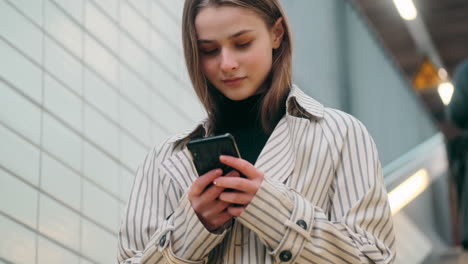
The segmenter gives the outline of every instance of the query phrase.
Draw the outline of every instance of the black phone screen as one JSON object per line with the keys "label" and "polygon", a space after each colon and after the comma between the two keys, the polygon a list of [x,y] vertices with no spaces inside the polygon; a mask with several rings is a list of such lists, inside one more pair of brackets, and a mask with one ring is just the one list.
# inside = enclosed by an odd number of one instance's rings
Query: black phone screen
{"label": "black phone screen", "polygon": [[233,170],[233,169],[219,161],[219,155],[227,155],[241,158],[238,148],[234,138],[231,134],[227,133],[222,135],[210,137],[203,138],[192,140],[187,143],[187,147],[192,155],[193,161],[197,171],[200,176],[214,169],[219,168],[223,170],[223,174],[225,174]]}

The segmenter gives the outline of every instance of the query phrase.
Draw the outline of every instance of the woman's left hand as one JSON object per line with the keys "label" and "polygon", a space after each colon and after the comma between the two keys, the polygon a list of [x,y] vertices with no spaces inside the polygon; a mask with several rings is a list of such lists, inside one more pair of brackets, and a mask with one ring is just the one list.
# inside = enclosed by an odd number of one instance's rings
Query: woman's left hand
{"label": "woman's left hand", "polygon": [[247,178],[239,177],[219,177],[214,182],[215,185],[226,189],[231,189],[234,191],[221,193],[218,198],[219,200],[233,204],[243,205],[241,206],[231,206],[227,208],[228,212],[235,217],[241,215],[244,210],[254,197],[263,182],[264,174],[247,161],[240,158],[236,158],[231,156],[222,155],[220,157],[220,161],[234,169],[245,176]]}

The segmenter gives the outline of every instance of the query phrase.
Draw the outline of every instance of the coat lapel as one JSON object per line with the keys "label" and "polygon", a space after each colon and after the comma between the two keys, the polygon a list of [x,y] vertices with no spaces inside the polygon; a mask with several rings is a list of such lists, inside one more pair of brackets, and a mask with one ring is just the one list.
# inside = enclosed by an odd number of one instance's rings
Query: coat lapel
{"label": "coat lapel", "polygon": [[284,183],[291,174],[295,165],[295,158],[292,129],[290,128],[289,115],[285,115],[279,122],[271,135],[260,154],[255,165],[257,169],[263,172],[266,178],[279,182]]}
{"label": "coat lapel", "polygon": [[177,183],[179,188],[184,191],[187,191],[194,181],[197,179],[198,175],[192,160],[191,155],[186,146],[180,151],[179,151],[170,157],[161,164],[161,167],[164,172],[173,179],[175,183]]}

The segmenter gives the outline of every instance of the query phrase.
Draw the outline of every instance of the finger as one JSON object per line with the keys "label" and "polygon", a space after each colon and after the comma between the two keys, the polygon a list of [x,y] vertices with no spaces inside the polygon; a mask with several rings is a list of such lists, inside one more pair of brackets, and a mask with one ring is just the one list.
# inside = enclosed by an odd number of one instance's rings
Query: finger
{"label": "finger", "polygon": [[224,192],[219,195],[219,200],[227,203],[238,204],[242,204],[244,205],[250,203],[251,200],[253,199],[254,195],[246,193],[236,192]]}
{"label": "finger", "polygon": [[261,177],[263,177],[263,173],[259,171],[249,162],[240,158],[236,158],[231,156],[223,155],[220,156],[220,161],[224,164],[225,164],[235,169],[244,175],[248,178],[253,179]]}
{"label": "finger", "polygon": [[237,177],[219,177],[213,182],[215,186],[224,188],[237,190],[237,191],[255,194],[259,188],[258,183],[248,179]]}
{"label": "finger", "polygon": [[222,170],[220,169],[217,169],[210,171],[201,176],[196,180],[194,182],[190,188],[189,193],[189,198],[194,198],[192,197],[198,196],[205,190],[208,185],[212,183],[214,179],[222,175]]}
{"label": "finger", "polygon": [[232,207],[228,207],[227,211],[230,215],[235,216],[239,216],[245,211],[245,207],[236,207],[230,206]]}
{"label": "finger", "polygon": [[198,198],[199,202],[204,203],[209,203],[215,201],[224,190],[224,188],[218,186],[212,185],[214,186],[211,186],[205,191],[198,196]]}
{"label": "finger", "polygon": [[239,172],[238,172],[234,170],[232,171],[231,171],[225,175],[223,176],[226,177],[240,177],[240,176]]}

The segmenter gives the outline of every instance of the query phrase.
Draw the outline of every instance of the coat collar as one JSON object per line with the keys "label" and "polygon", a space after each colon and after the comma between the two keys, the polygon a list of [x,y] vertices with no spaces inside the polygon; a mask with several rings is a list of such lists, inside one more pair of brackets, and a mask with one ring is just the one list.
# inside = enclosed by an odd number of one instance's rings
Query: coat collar
{"label": "coat collar", "polygon": [[[279,182],[285,183],[289,177],[294,172],[296,153],[300,143],[299,138],[298,131],[305,131],[304,127],[309,125],[312,120],[322,119],[324,114],[324,106],[307,95],[295,86],[292,86],[287,99],[287,113],[278,123],[268,140],[258,158],[255,167],[264,173],[266,178]],[[178,183],[180,188],[186,190],[190,187],[191,183],[197,178],[197,174],[191,158],[190,153],[185,146],[186,142],[195,137],[206,136],[209,129],[207,120],[204,120],[191,129],[168,140],[168,142],[180,147],[179,151],[167,159],[162,164],[162,168]]]}
{"label": "coat collar", "polygon": [[[324,115],[324,106],[320,103],[311,97],[306,94],[299,88],[295,85],[292,85],[286,101],[286,117],[294,117],[305,118],[310,120],[317,119],[322,119]],[[176,145],[183,141],[188,141],[196,137],[205,137],[209,136],[210,127],[208,119],[204,119],[193,127],[189,129],[182,133],[176,135],[169,139],[167,143],[173,143]]]}

